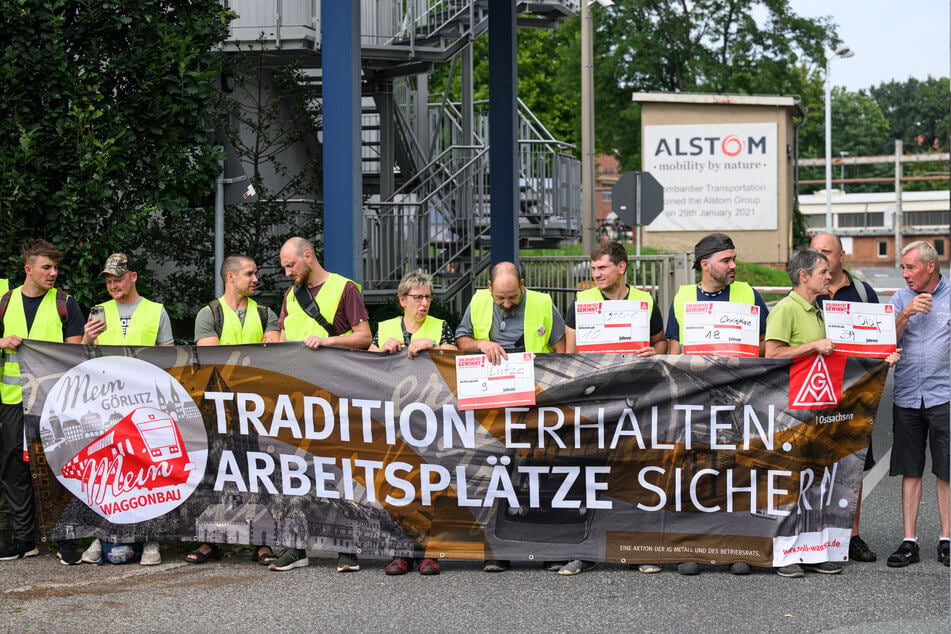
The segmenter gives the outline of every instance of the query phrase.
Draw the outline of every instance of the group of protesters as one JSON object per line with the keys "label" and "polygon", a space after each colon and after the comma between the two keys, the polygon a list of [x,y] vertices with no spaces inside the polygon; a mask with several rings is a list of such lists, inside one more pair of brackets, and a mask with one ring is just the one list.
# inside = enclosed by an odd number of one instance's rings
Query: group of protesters
{"label": "group of protesters", "polygon": [[[359,287],[351,280],[323,268],[310,241],[296,236],[281,246],[280,264],[292,284],[285,293],[279,314],[253,300],[258,281],[256,263],[245,255],[229,255],[220,268],[225,291],[196,314],[194,339],[199,346],[299,341],[311,349],[329,346],[414,356],[433,348],[483,354],[494,365],[514,352],[578,352],[574,304],[564,318],[548,294],[528,289],[519,265],[502,261],[491,268],[488,288],[476,291],[457,328],[429,314],[433,299],[432,276],[420,270],[405,274],[396,292],[403,316],[380,322],[373,334]],[[84,316],[77,301],[55,287],[62,252],[46,240],[35,240],[23,246],[24,283],[11,290],[6,280],[0,280],[0,346],[4,354],[0,401],[0,535],[0,561],[35,556],[33,483],[23,455],[24,421],[17,348],[24,339],[83,344],[151,346],[173,345],[171,322],[162,304],[141,297],[136,288],[138,273],[132,256],[121,252],[110,255],[101,272],[111,299]],[[759,292],[736,278],[736,248],[728,235],[714,232],[694,245],[694,264],[701,281],[680,287],[667,311],[666,326],[653,296],[628,282],[628,254],[619,242],[603,240],[590,255],[593,287],[577,292],[576,302],[631,300],[647,304],[650,337],[637,356],[683,353],[685,307],[688,302],[735,302],[759,307],[759,356],[782,358],[835,352],[835,345],[826,335],[822,308],[825,301],[879,302],[874,290],[842,268],[845,251],[837,235],[816,234],[809,247],[796,251],[786,266],[793,290],[770,311]],[[889,474],[902,476],[903,541],[886,562],[899,568],[920,561],[916,529],[926,451],[929,444],[937,488],[941,532],[937,550],[938,562],[949,565],[949,333],[949,293],[933,245],[917,240],[902,250],[902,275],[907,285],[892,297],[899,351],[885,359],[894,369],[894,439]],[[275,571],[288,571],[310,564],[305,550],[264,545],[252,547],[253,559]],[[111,554],[110,546],[95,539],[81,555],[72,540],[57,543],[57,555],[64,564],[99,563]],[[436,560],[394,557],[385,568],[386,574],[440,574]],[[808,571],[835,575],[844,568],[836,562],[793,564],[775,569],[783,577],[801,577]],[[860,500],[849,546],[849,559],[867,563],[878,559],[859,534]],[[223,557],[222,545],[204,542],[184,557],[187,562],[198,564]],[[162,563],[158,543],[150,542],[132,548],[129,555],[147,566]],[[545,567],[566,576],[594,568],[594,562],[579,559],[545,563]],[[337,553],[337,571],[352,572],[361,569],[356,553]],[[483,562],[486,573],[508,570],[510,561],[491,559]],[[699,574],[699,564],[687,561],[677,566],[681,575]],[[732,574],[751,574],[751,566],[734,562]],[[634,565],[642,573],[660,572],[658,564]],[[874,466],[872,447],[868,447],[865,469]]]}

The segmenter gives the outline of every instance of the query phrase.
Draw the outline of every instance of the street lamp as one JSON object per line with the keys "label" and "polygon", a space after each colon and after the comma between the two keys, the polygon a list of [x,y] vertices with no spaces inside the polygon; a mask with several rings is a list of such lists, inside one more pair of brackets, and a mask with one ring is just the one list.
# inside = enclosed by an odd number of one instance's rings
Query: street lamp
{"label": "street lamp", "polygon": [[840,163],[840,188],[843,193],[845,193],[844,186],[844,165],[845,167],[844,159],[849,155],[849,151],[840,151],[839,153],[842,160]]}
{"label": "street lamp", "polygon": [[591,253],[594,246],[595,224],[595,151],[594,147],[595,137],[593,56],[593,28],[591,10],[591,4],[595,1],[603,7],[614,5],[613,0],[581,0],[581,44],[582,48],[581,85],[582,167],[582,252],[587,255]]}
{"label": "street lamp", "polygon": [[832,55],[827,59],[825,83],[825,156],[826,198],[826,232],[832,233],[832,212],[831,189],[831,94],[831,61],[836,58],[848,58],[854,56],[854,52],[847,46],[843,45],[834,51]]}

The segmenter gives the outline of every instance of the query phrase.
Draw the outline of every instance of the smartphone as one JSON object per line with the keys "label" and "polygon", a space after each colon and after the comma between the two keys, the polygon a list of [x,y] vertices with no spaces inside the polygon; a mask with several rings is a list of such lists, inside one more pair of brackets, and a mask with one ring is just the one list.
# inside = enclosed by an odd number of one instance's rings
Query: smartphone
{"label": "smartphone", "polygon": [[89,315],[89,321],[97,320],[105,322],[104,315],[104,310],[103,306],[99,305],[95,305],[90,308]]}

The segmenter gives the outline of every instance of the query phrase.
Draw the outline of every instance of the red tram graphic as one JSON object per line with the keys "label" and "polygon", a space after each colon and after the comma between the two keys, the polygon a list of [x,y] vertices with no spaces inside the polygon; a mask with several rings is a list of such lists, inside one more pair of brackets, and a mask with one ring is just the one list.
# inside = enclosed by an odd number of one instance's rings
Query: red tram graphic
{"label": "red tram graphic", "polygon": [[177,424],[169,413],[150,407],[141,407],[132,411],[110,429],[94,440],[65,464],[61,471],[63,478],[80,480],[89,497],[100,503],[110,493],[115,496],[143,488],[148,490],[185,484],[195,465],[191,463]]}

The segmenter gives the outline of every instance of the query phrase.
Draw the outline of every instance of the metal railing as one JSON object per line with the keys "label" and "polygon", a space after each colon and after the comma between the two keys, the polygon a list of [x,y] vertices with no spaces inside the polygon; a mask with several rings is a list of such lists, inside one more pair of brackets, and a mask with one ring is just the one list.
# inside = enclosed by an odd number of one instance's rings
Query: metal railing
{"label": "metal railing", "polygon": [[[585,256],[529,256],[519,259],[524,270],[526,287],[550,294],[563,315],[574,300],[577,291],[593,286],[590,268],[590,258]],[[690,266],[690,253],[668,253],[654,255],[630,256],[628,267],[628,284],[652,293],[664,317],[679,287],[693,282],[693,272]],[[477,277],[476,288],[488,287],[488,269]]]}

